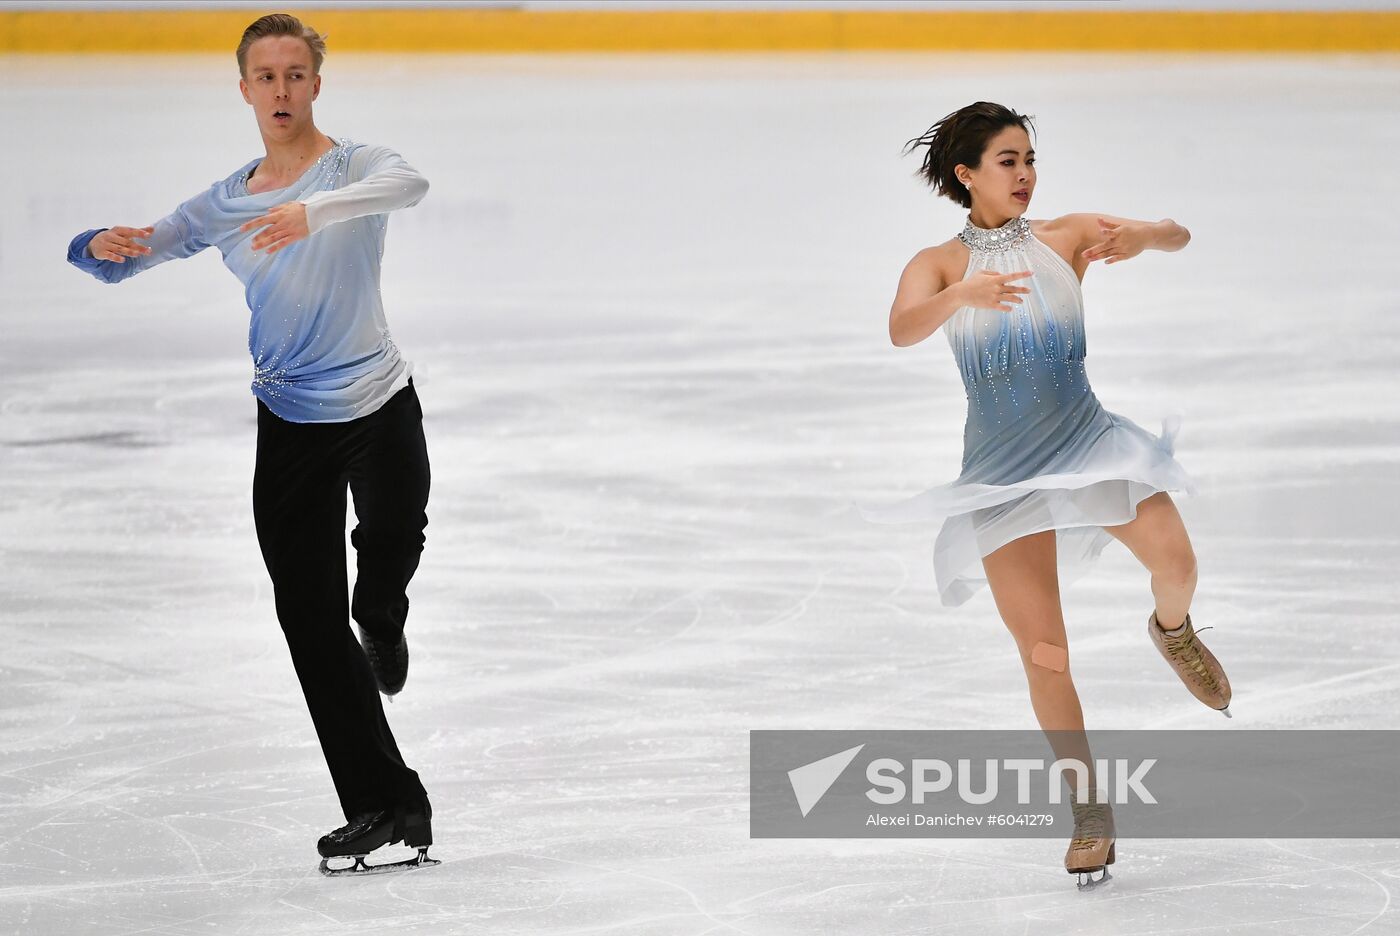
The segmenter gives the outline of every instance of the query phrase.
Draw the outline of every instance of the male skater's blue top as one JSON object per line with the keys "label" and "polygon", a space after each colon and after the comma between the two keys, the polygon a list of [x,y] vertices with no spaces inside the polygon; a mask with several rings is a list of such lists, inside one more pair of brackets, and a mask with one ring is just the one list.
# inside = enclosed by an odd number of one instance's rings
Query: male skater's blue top
{"label": "male skater's blue top", "polygon": [[[73,239],[68,250],[69,262],[107,283],[115,283],[170,259],[190,257],[207,247],[217,246],[227,267],[243,282],[251,317],[248,346],[254,362],[253,392],[275,415],[293,422],[344,422],[373,412],[407,383],[412,370],[389,335],[378,284],[389,211],[417,204],[428,190],[428,181],[391,149],[341,140],[289,187],[250,195],[246,180],[262,159],[254,160],[184,203],[154,225],[152,237],[142,240],[152,251],[120,262],[93,259],[87,245],[102,229],[90,230]],[[310,236],[272,254],[249,247],[261,228],[243,232],[238,229],[278,204],[295,200],[305,203]]]}

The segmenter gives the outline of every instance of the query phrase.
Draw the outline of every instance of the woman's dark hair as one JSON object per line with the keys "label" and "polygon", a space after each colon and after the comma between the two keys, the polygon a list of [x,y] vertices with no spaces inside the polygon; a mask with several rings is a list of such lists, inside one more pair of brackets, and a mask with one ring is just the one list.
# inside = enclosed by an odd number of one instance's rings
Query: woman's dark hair
{"label": "woman's dark hair", "polygon": [[969,209],[972,203],[971,194],[959,181],[954,173],[955,166],[962,164],[972,168],[980,168],[981,157],[990,139],[1006,127],[1018,126],[1029,133],[1034,130],[1032,117],[1019,114],[1003,105],[986,102],[976,102],[947,115],[921,136],[909,141],[904,150],[906,154],[921,146],[928,147],[918,174],[940,195],[948,197]]}

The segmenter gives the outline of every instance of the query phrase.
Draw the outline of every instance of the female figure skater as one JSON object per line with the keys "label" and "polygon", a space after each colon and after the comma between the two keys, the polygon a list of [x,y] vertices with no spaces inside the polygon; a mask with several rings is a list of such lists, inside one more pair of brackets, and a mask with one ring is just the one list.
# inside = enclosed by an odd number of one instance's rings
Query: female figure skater
{"label": "female figure skater", "polygon": [[[1189,242],[1189,231],[1169,219],[1153,223],[1092,214],[1072,214],[1044,222],[1024,219],[1037,179],[1026,117],[998,104],[977,102],[948,115],[909,146],[926,148],[920,174],[938,193],[971,210],[959,236],[919,252],[904,269],[890,315],[889,332],[895,346],[910,346],[944,328],[969,399],[961,476],[914,499],[912,514],[944,521],[934,548],[937,581],[944,604],[960,605],[985,581],[1018,647],[1036,717],[1058,753],[1091,764],[1083,738],[1083,715],[1070,673],[1058,578],[1061,569],[1069,580],[1100,552],[1112,536],[1125,544],[1149,571],[1155,606],[1147,624],[1150,637],[1196,698],[1229,716],[1230,686],[1219,664],[1194,633],[1189,610],[1197,579],[1194,551],[1168,490],[1188,490],[1189,478],[1172,456],[1175,425],[1165,426],[1161,439],[1101,407],[1087,380],[1081,281],[1091,261],[1122,262],[1148,249],[1178,251]],[[1076,831],[1064,864],[1083,886],[1115,859],[1111,811],[1093,795],[1091,782],[1073,790]]]}
{"label": "female figure skater", "polygon": [[[246,29],[236,52],[244,100],[252,107],[266,152],[149,226],[89,230],[71,241],[67,260],[106,283],[115,283],[173,258],[185,258],[213,245],[246,287],[259,428],[252,502],[260,548],[274,586],[276,609],[347,823],[319,840],[322,871],[369,870],[362,857],[379,846],[400,841],[418,848],[418,858],[392,866],[429,864],[431,806],[417,774],[404,763],[384,715],[378,691],[393,695],[405,684],[408,656],[403,631],[408,608],[406,589],[422,553],[430,477],[419,403],[407,363],[390,337],[381,303],[379,279],[388,212],[416,204],[429,188],[426,180],[391,149],[331,139],[314,126],[312,107],[321,85],[324,38],[288,14],[260,18]],[[344,544],[347,483],[359,522],[351,535],[359,567],[352,602],[348,606]],[[354,857],[354,867],[330,869],[330,857]],[[350,614],[360,627],[359,643],[347,626]]]}

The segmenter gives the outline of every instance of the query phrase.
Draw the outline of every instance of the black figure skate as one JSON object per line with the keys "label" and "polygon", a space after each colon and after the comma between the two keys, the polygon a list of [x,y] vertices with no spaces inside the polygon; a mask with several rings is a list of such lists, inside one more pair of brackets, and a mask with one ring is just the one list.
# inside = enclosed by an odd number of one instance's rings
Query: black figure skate
{"label": "black figure skate", "polygon": [[368,659],[379,689],[384,694],[391,697],[402,689],[406,681],[409,658],[406,637],[401,633],[396,643],[378,640],[360,627],[359,632],[361,645]]}
{"label": "black figure skate", "polygon": [[[432,809],[426,806],[386,810],[357,816],[346,825],[322,837],[318,843],[318,851],[321,856],[320,871],[327,876],[335,876],[408,870],[440,864],[439,860],[428,858],[427,851],[432,842],[430,818]],[[418,852],[414,858],[374,865],[367,864],[365,858],[371,852],[385,845],[391,845],[401,841]],[[353,859],[351,866],[331,867],[331,859]]]}

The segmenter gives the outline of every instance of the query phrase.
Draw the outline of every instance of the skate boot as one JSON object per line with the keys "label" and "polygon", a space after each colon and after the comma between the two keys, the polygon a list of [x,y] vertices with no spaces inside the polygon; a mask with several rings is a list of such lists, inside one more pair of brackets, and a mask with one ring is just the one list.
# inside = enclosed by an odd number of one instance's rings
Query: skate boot
{"label": "skate boot", "polygon": [[380,691],[389,697],[397,694],[403,687],[406,681],[409,658],[406,638],[402,632],[396,644],[379,640],[360,627],[359,632],[361,645],[368,659]]}
{"label": "skate boot", "polygon": [[[431,823],[431,808],[425,804],[421,806],[402,807],[357,815],[349,823],[322,837],[318,843],[318,851],[321,856],[320,871],[329,876],[384,872],[411,869],[439,864],[438,860],[427,858],[428,847],[432,844]],[[374,850],[400,841],[419,852],[415,858],[374,865],[365,863],[366,856]],[[329,861],[336,858],[354,859],[352,865],[332,868]]]}
{"label": "skate boot", "polygon": [[1185,685],[1198,700],[1228,717],[1232,717],[1228,709],[1231,698],[1230,684],[1220,664],[1195,633],[1189,613],[1182,625],[1174,631],[1166,631],[1158,624],[1155,613],[1150,616],[1148,625],[1150,636],[1160,652],[1174,668]]}
{"label": "skate boot", "polygon": [[[1065,867],[1067,872],[1078,875],[1077,885],[1080,890],[1102,884],[1110,879],[1107,865],[1114,864],[1116,845],[1112,812],[1105,793],[1099,792],[1091,798],[1075,797],[1072,803],[1075,827],[1074,835],[1065,855]],[[1101,877],[1095,879],[1092,873],[1102,871]]]}

